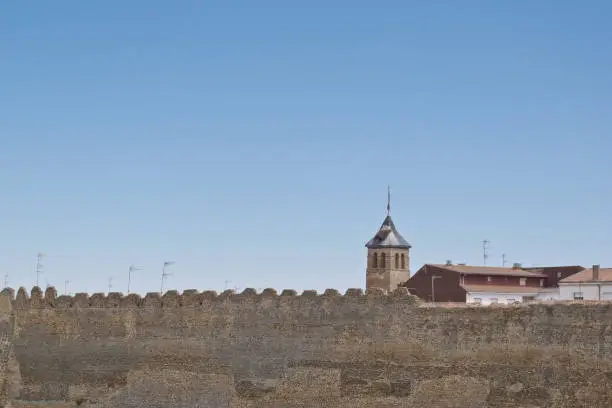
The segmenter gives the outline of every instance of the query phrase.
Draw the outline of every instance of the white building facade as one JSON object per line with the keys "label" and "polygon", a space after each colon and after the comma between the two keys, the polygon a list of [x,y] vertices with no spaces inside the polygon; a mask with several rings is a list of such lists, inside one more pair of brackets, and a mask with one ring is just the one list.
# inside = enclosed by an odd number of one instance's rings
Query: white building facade
{"label": "white building facade", "polygon": [[612,268],[600,268],[599,265],[593,265],[593,267],[566,278],[559,282],[559,296],[560,300],[577,300],[612,301]]}
{"label": "white building facade", "polygon": [[569,283],[560,282],[560,299],[565,300],[612,300],[612,282],[591,282]]}
{"label": "white building facade", "polygon": [[559,288],[544,288],[538,292],[536,296],[536,300],[539,301],[551,301],[560,300],[560,292]]}
{"label": "white building facade", "polygon": [[553,298],[558,298],[558,291],[553,289],[532,287],[502,287],[488,288],[476,287],[463,284],[463,288],[466,289],[466,303],[471,304],[487,305],[498,304],[514,304],[545,300],[553,300]]}

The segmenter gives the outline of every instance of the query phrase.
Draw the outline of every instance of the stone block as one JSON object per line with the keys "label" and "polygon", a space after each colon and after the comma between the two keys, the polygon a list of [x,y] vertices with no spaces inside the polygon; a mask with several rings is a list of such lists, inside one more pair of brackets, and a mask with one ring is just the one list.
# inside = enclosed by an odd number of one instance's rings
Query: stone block
{"label": "stone block", "polygon": [[448,376],[437,379],[420,381],[415,384],[413,392],[409,400],[413,406],[428,406],[434,401],[436,408],[488,408],[487,399],[489,392],[489,383],[487,379],[481,378],[465,377],[457,375],[455,376]]}
{"label": "stone block", "polygon": [[181,408],[192,407],[229,408],[235,393],[232,379],[226,375],[197,373],[188,371],[163,369],[152,371],[132,371],[128,374],[126,387],[108,397],[105,403],[106,408]]}
{"label": "stone block", "polygon": [[294,368],[288,368],[279,381],[276,391],[277,395],[281,395],[287,397],[299,395],[299,398],[307,399],[321,397],[338,397],[341,395],[340,384],[341,371],[339,369],[306,367],[296,367]]}

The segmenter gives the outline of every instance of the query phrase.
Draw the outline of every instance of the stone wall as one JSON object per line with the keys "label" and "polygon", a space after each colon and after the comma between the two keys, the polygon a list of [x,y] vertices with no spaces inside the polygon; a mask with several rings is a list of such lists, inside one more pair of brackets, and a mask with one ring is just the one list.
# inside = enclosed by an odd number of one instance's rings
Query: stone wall
{"label": "stone wall", "polygon": [[387,297],[372,289],[366,296],[359,290],[349,290],[344,296],[331,289],[322,294],[266,291],[258,295],[252,288],[240,294],[188,291],[125,297],[120,294],[59,296],[52,287],[44,294],[36,287],[29,295],[21,288],[15,297],[9,289],[0,298],[0,323],[2,367],[1,406],[24,407],[226,407],[239,408],[272,407],[377,407],[544,407],[567,408],[612,406],[612,303],[545,304],[485,307],[451,305],[447,307],[424,305],[401,288]]}

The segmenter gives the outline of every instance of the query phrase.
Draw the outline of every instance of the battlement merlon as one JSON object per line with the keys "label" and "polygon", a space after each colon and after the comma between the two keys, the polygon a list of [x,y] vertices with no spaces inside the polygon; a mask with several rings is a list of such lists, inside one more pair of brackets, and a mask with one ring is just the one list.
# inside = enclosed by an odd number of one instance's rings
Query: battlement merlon
{"label": "battlement merlon", "polygon": [[363,289],[355,288],[348,289],[343,296],[337,289],[326,289],[321,295],[315,290],[304,290],[300,296],[295,290],[289,289],[282,290],[280,294],[274,289],[268,288],[259,293],[254,288],[246,288],[241,293],[237,293],[233,290],[227,290],[219,294],[215,291],[206,291],[200,292],[195,289],[184,290],[181,294],[175,290],[169,290],[162,295],[158,292],[149,292],[143,297],[137,294],[130,294],[126,296],[118,292],[89,294],[85,293],[77,293],[73,296],[57,295],[57,290],[53,287],[48,287],[43,294],[42,288],[36,286],[31,289],[29,296],[24,286],[19,288],[16,295],[13,288],[5,288],[0,294],[10,297],[13,309],[48,308],[66,309],[73,308],[145,308],[149,307],[164,308],[174,308],[195,306],[213,302],[229,302],[233,303],[275,301],[285,302],[300,301],[327,301],[334,299],[341,301],[397,303],[413,305],[420,303],[418,298],[410,294],[406,288],[399,288],[387,295],[382,289],[374,288],[369,289],[364,293]]}

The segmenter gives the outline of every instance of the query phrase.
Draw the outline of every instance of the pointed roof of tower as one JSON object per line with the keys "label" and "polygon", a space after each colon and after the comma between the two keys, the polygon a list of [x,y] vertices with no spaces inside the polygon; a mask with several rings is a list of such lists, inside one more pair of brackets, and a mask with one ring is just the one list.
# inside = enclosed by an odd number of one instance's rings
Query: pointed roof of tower
{"label": "pointed roof of tower", "polygon": [[388,190],[387,215],[382,224],[379,230],[376,234],[366,245],[367,248],[401,248],[408,249],[412,247],[397,230],[390,216],[390,187]]}
{"label": "pointed roof of tower", "polygon": [[387,215],[380,228],[376,234],[366,245],[367,248],[403,248],[408,249],[412,247],[397,230],[389,214]]}

